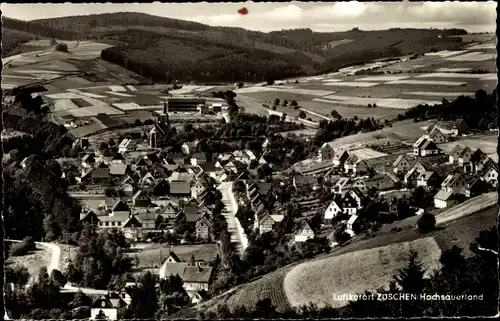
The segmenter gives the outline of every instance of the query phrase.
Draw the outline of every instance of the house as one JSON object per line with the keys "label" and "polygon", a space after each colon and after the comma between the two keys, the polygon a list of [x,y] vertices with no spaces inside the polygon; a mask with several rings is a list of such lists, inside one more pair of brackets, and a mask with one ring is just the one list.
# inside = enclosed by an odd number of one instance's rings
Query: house
{"label": "house", "polygon": [[115,177],[122,177],[126,175],[128,173],[129,169],[129,165],[127,164],[115,163],[111,163],[109,166],[109,172],[110,176]]}
{"label": "house", "polygon": [[348,193],[347,193],[339,199],[339,206],[342,210],[343,213],[349,215],[356,215],[357,211],[360,207],[357,201]]}
{"label": "house", "polygon": [[170,185],[167,179],[159,179],[155,184],[153,187],[152,192],[152,196],[155,197],[159,197],[168,196],[170,192]]}
{"label": "house", "polygon": [[164,261],[160,269],[159,274],[161,279],[165,279],[173,275],[178,275],[182,279],[184,288],[188,293],[190,292],[203,290],[208,291],[212,280],[213,268],[206,266],[192,266],[186,262],[170,262]]}
{"label": "house", "polygon": [[154,186],[156,180],[154,176],[150,173],[152,172],[146,172],[141,175],[140,182],[139,181],[140,186]]}
{"label": "house", "polygon": [[181,147],[182,152],[184,155],[188,155],[193,154],[197,151],[199,142],[200,141],[196,140],[192,142],[187,142],[182,144]]}
{"label": "house", "polygon": [[199,179],[192,183],[191,188],[191,196],[194,198],[198,198],[199,194],[200,196],[206,188],[205,185],[206,184],[205,180],[201,179]]}
{"label": "house", "polygon": [[163,205],[162,203],[163,208],[159,211],[159,213],[163,218],[167,219],[171,219],[175,218],[177,213],[179,212],[179,208],[178,204],[170,200],[167,200]]}
{"label": "house", "polygon": [[84,168],[90,168],[94,166],[96,162],[96,160],[93,154],[85,154],[82,159],[82,161],[81,163]]}
{"label": "house", "polygon": [[435,127],[427,134],[427,138],[431,140],[436,144],[441,144],[446,142],[446,138],[439,128]]}
{"label": "house", "polygon": [[342,149],[336,151],[333,157],[333,161],[332,162],[334,167],[339,167],[343,166],[345,161],[349,158],[349,155],[347,151]]}
{"label": "house", "polygon": [[80,137],[82,138],[78,138],[73,142],[72,147],[73,148],[77,147],[77,146],[81,149],[83,149],[89,146],[90,145],[89,142],[88,138],[84,137]]}
{"label": "house", "polygon": [[467,163],[469,163],[473,153],[472,151],[469,147],[465,146],[461,151],[459,155],[458,156],[458,161],[459,165],[463,166]]}
{"label": "house", "polygon": [[480,149],[478,148],[472,154],[470,160],[471,165],[472,163],[472,170],[476,172],[482,171],[484,167],[484,165],[488,163],[491,159]]}
{"label": "house", "polygon": [[458,119],[454,124],[451,130],[452,136],[461,136],[468,133],[469,131],[469,127],[468,127],[463,119]]}
{"label": "house", "polygon": [[342,214],[343,210],[339,205],[338,203],[339,199],[334,199],[328,206],[325,211],[324,214],[324,224],[331,224],[334,217],[339,216],[337,215]]}
{"label": "house", "polygon": [[124,216],[118,215],[119,216],[111,215],[107,215],[103,216],[98,216],[99,221],[97,225],[99,229],[122,229],[123,225],[127,221],[129,217],[128,216]]}
{"label": "house", "polygon": [[482,175],[483,180],[489,183],[494,186],[497,186],[498,180],[498,167],[497,163],[491,162],[485,166],[485,168],[483,176]]}
{"label": "house", "polygon": [[303,220],[296,231],[294,237],[295,242],[304,242],[315,237],[315,233],[314,232],[307,221],[308,220]]}
{"label": "house", "polygon": [[142,230],[153,230],[156,228],[156,224],[157,214],[146,211],[144,211],[135,215],[135,216],[140,223],[141,225]]}
{"label": "house", "polygon": [[450,190],[441,189],[434,197],[434,204],[436,208],[446,208],[458,203],[458,200],[455,194]]}
{"label": "house", "polygon": [[403,155],[399,155],[395,162],[393,164],[393,172],[396,174],[401,173],[405,173],[411,168],[410,161],[404,156]]}
{"label": "house", "polygon": [[357,205],[357,209],[361,209],[365,204],[367,200],[367,199],[363,193],[358,188],[354,187],[353,187],[349,189],[349,191],[345,194],[348,195],[355,201]]}
{"label": "house", "polygon": [[135,142],[131,139],[125,138],[120,143],[118,147],[118,152],[121,153],[126,153],[126,152],[135,150],[136,146]]}
{"label": "house", "polygon": [[123,230],[124,236],[128,239],[137,240],[141,238],[142,236],[142,225],[138,219],[135,215],[131,215],[125,222],[122,227],[122,232]]}
{"label": "house", "polygon": [[[397,181],[397,178],[393,174],[389,173],[382,173],[380,174],[376,174],[372,177],[364,179],[358,179],[353,186],[358,187],[361,192],[366,193],[372,189],[376,189],[378,191],[382,191],[387,190],[394,189]],[[361,183],[363,185],[357,185]],[[363,187],[364,184],[364,189]]]}
{"label": "house", "polygon": [[352,215],[349,219],[347,223],[346,230],[347,233],[351,235],[351,237],[355,235],[357,233],[354,233],[358,230],[359,226],[359,217],[356,215]]}
{"label": "house", "polygon": [[341,177],[335,184],[332,189],[332,192],[338,194],[343,194],[347,192],[351,187],[353,182],[352,182],[351,178],[347,177]]}
{"label": "house", "polygon": [[435,142],[429,139],[426,139],[424,143],[420,146],[420,156],[426,156],[435,155],[439,154],[440,150],[437,146]]}
{"label": "house", "polygon": [[438,176],[435,172],[431,171],[426,171],[422,173],[417,177],[417,186],[428,187],[435,187],[439,186],[440,181]]}
{"label": "house", "polygon": [[479,178],[475,177],[471,179],[465,184],[465,196],[469,198],[477,196],[482,194],[488,192],[489,187],[487,183],[481,179]]}
{"label": "house", "polygon": [[367,173],[368,171],[368,166],[365,161],[361,160],[356,155],[352,154],[347,159],[344,164],[344,168],[346,173],[361,174]]}
{"label": "house", "polygon": [[80,223],[83,225],[87,224],[93,226],[98,226],[99,224],[99,219],[95,212],[89,209],[86,209],[82,208],[82,212],[80,214]]}
{"label": "house", "polygon": [[212,240],[212,223],[208,216],[209,215],[203,215],[196,221],[195,228],[196,237],[199,239],[210,241]]}
{"label": "house", "polygon": [[108,166],[104,162],[100,162],[97,166],[91,169],[82,175],[81,180],[82,182],[89,183],[97,184],[107,182],[110,177],[110,170]]}
{"label": "house", "polygon": [[151,205],[151,199],[146,193],[141,190],[139,190],[132,198],[132,203],[134,207],[147,207]]}
{"label": "house", "polygon": [[268,151],[269,147],[270,149],[271,144],[270,140],[267,136],[261,145],[262,151],[264,152]]}
{"label": "house", "polygon": [[271,215],[267,213],[266,213],[261,217],[259,219],[259,234],[261,235],[267,232],[272,231],[276,224],[280,222],[284,219],[284,215]]}
{"label": "house", "polygon": [[449,155],[449,163],[452,164],[456,162],[458,162],[458,160],[462,152],[466,147],[464,145],[458,144],[452,149],[452,150]]}
{"label": "house", "polygon": [[91,316],[90,319],[93,320],[100,319],[117,320],[123,318],[127,308],[127,304],[120,295],[119,293],[115,292],[111,292],[106,295],[102,296],[93,302],[90,307]]}
{"label": "house", "polygon": [[454,173],[448,175],[443,182],[441,186],[443,190],[449,191],[454,194],[461,194],[465,192],[464,187],[465,189],[465,179],[463,175],[459,173]]}
{"label": "house", "polygon": [[114,216],[124,216],[128,217],[130,214],[131,213],[130,208],[127,204],[123,199],[118,199],[111,207],[111,214]]}
{"label": "house", "polygon": [[112,157],[111,162],[113,164],[124,164],[126,163],[126,159],[125,158],[121,153],[118,153]]}
{"label": "house", "polygon": [[320,148],[318,152],[318,157],[319,161],[324,161],[333,159],[335,153],[332,143],[328,143],[324,143]]}
{"label": "house", "polygon": [[421,149],[420,149],[424,142],[427,141],[427,137],[426,135],[422,135],[422,136],[418,138],[416,142],[411,146],[413,146],[414,154],[414,155],[419,156],[420,156],[421,152]]}
{"label": "house", "polygon": [[203,153],[194,153],[191,157],[190,161],[191,165],[195,166],[198,165],[204,164],[207,160],[206,155]]}

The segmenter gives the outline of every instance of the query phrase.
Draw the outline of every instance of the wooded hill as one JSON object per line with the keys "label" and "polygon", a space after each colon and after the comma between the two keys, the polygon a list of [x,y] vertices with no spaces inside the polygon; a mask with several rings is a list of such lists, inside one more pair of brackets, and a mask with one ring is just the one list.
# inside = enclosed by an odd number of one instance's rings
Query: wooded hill
{"label": "wooded hill", "polygon": [[[241,28],[215,27],[193,22],[154,16],[141,13],[110,13],[106,14],[45,19],[16,24],[16,30],[33,32],[37,35],[65,39],[96,40],[117,45],[103,51],[102,58],[110,62],[115,63],[157,81],[183,80],[212,81],[259,81],[314,74],[331,71],[356,63],[360,63],[378,58],[393,57],[444,49],[453,50],[460,49],[464,44],[460,37],[451,37],[467,34],[466,30],[458,29],[441,30],[433,29],[394,29],[379,31],[363,31],[356,29],[343,32],[314,32],[309,29],[284,30],[266,33],[246,30]],[[34,31],[32,25],[39,25],[45,34],[39,34]],[[47,35],[48,30],[54,30],[59,36]]]}

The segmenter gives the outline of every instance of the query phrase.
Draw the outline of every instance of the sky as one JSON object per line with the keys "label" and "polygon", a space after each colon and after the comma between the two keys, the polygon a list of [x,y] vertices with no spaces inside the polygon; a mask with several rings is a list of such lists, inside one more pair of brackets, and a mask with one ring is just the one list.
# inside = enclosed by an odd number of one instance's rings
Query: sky
{"label": "sky", "polygon": [[[256,3],[252,2],[230,3],[163,3],[155,2],[147,4],[71,4],[1,4],[2,13],[7,17],[24,20],[31,20],[58,17],[116,12],[140,12],[160,16],[198,22],[214,26],[230,26],[266,32],[284,29],[307,28],[320,32],[349,30],[356,27],[362,30],[378,30],[398,27],[403,28],[463,28],[470,32],[494,32],[496,28],[496,1],[482,2],[393,2],[304,2],[268,2]],[[248,10],[248,15],[241,15],[236,11],[245,6]]]}

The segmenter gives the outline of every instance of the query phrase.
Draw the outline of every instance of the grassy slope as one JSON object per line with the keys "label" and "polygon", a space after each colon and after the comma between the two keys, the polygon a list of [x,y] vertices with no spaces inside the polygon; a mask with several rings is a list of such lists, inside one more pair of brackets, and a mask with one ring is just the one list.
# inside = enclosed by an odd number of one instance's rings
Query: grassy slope
{"label": "grassy slope", "polygon": [[[412,217],[383,227],[370,238],[360,235],[343,246],[334,250],[330,253],[305,262],[312,262],[349,253],[381,247],[397,243],[410,242],[426,237],[433,237],[439,247],[443,251],[450,248],[454,245],[461,247],[467,255],[469,244],[478,236],[479,232],[497,225],[498,208],[496,205],[484,207],[479,206],[473,207],[462,204],[464,208],[468,207],[469,212],[462,217],[455,220],[444,223],[434,231],[425,235],[420,234],[414,227],[418,217]],[[296,262],[264,276],[256,280],[238,287],[230,293],[222,297],[215,298],[193,308],[182,311],[172,317],[196,317],[197,309],[209,310],[215,309],[220,302],[227,302],[232,308],[241,305],[252,306],[260,299],[268,297],[269,291],[273,294],[271,298],[280,311],[291,308],[282,285],[286,274],[302,262]],[[398,226],[403,229],[398,232],[390,231]],[[467,203],[478,203],[475,199]],[[446,211],[441,214],[446,216]]]}
{"label": "grassy slope", "polygon": [[23,52],[17,52],[20,51],[15,49],[21,44],[25,43],[29,41],[37,38],[38,37],[34,34],[18,30],[6,28],[3,28],[2,33],[2,47],[3,53],[1,55],[5,57]]}

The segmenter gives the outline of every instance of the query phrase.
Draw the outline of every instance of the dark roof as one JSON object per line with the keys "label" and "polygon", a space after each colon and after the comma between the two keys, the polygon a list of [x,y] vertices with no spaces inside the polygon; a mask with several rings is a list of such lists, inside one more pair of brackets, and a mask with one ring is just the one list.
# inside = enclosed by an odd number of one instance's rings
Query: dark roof
{"label": "dark roof", "polygon": [[121,199],[120,199],[116,201],[116,202],[112,207],[112,211],[130,211],[130,209],[128,205]]}
{"label": "dark roof", "polygon": [[205,160],[207,159],[205,154],[204,153],[196,152],[198,153],[194,153],[192,156],[192,158],[194,158],[198,160]]}
{"label": "dark roof", "polygon": [[140,221],[138,220],[136,216],[132,215],[124,224],[123,227],[141,227],[142,225]]}
{"label": "dark roof", "polygon": [[217,170],[215,166],[214,162],[210,161],[208,161],[203,164],[198,165],[204,170],[202,171],[209,172],[215,172]]}
{"label": "dark roof", "polygon": [[121,153],[117,153],[112,159],[113,160],[125,160],[125,158]]}
{"label": "dark roof", "polygon": [[[91,308],[100,308],[109,309],[126,307],[127,305],[124,300],[120,297],[118,293],[113,292],[111,293],[103,296],[96,300],[92,303]],[[103,305],[104,302],[104,307]]]}

